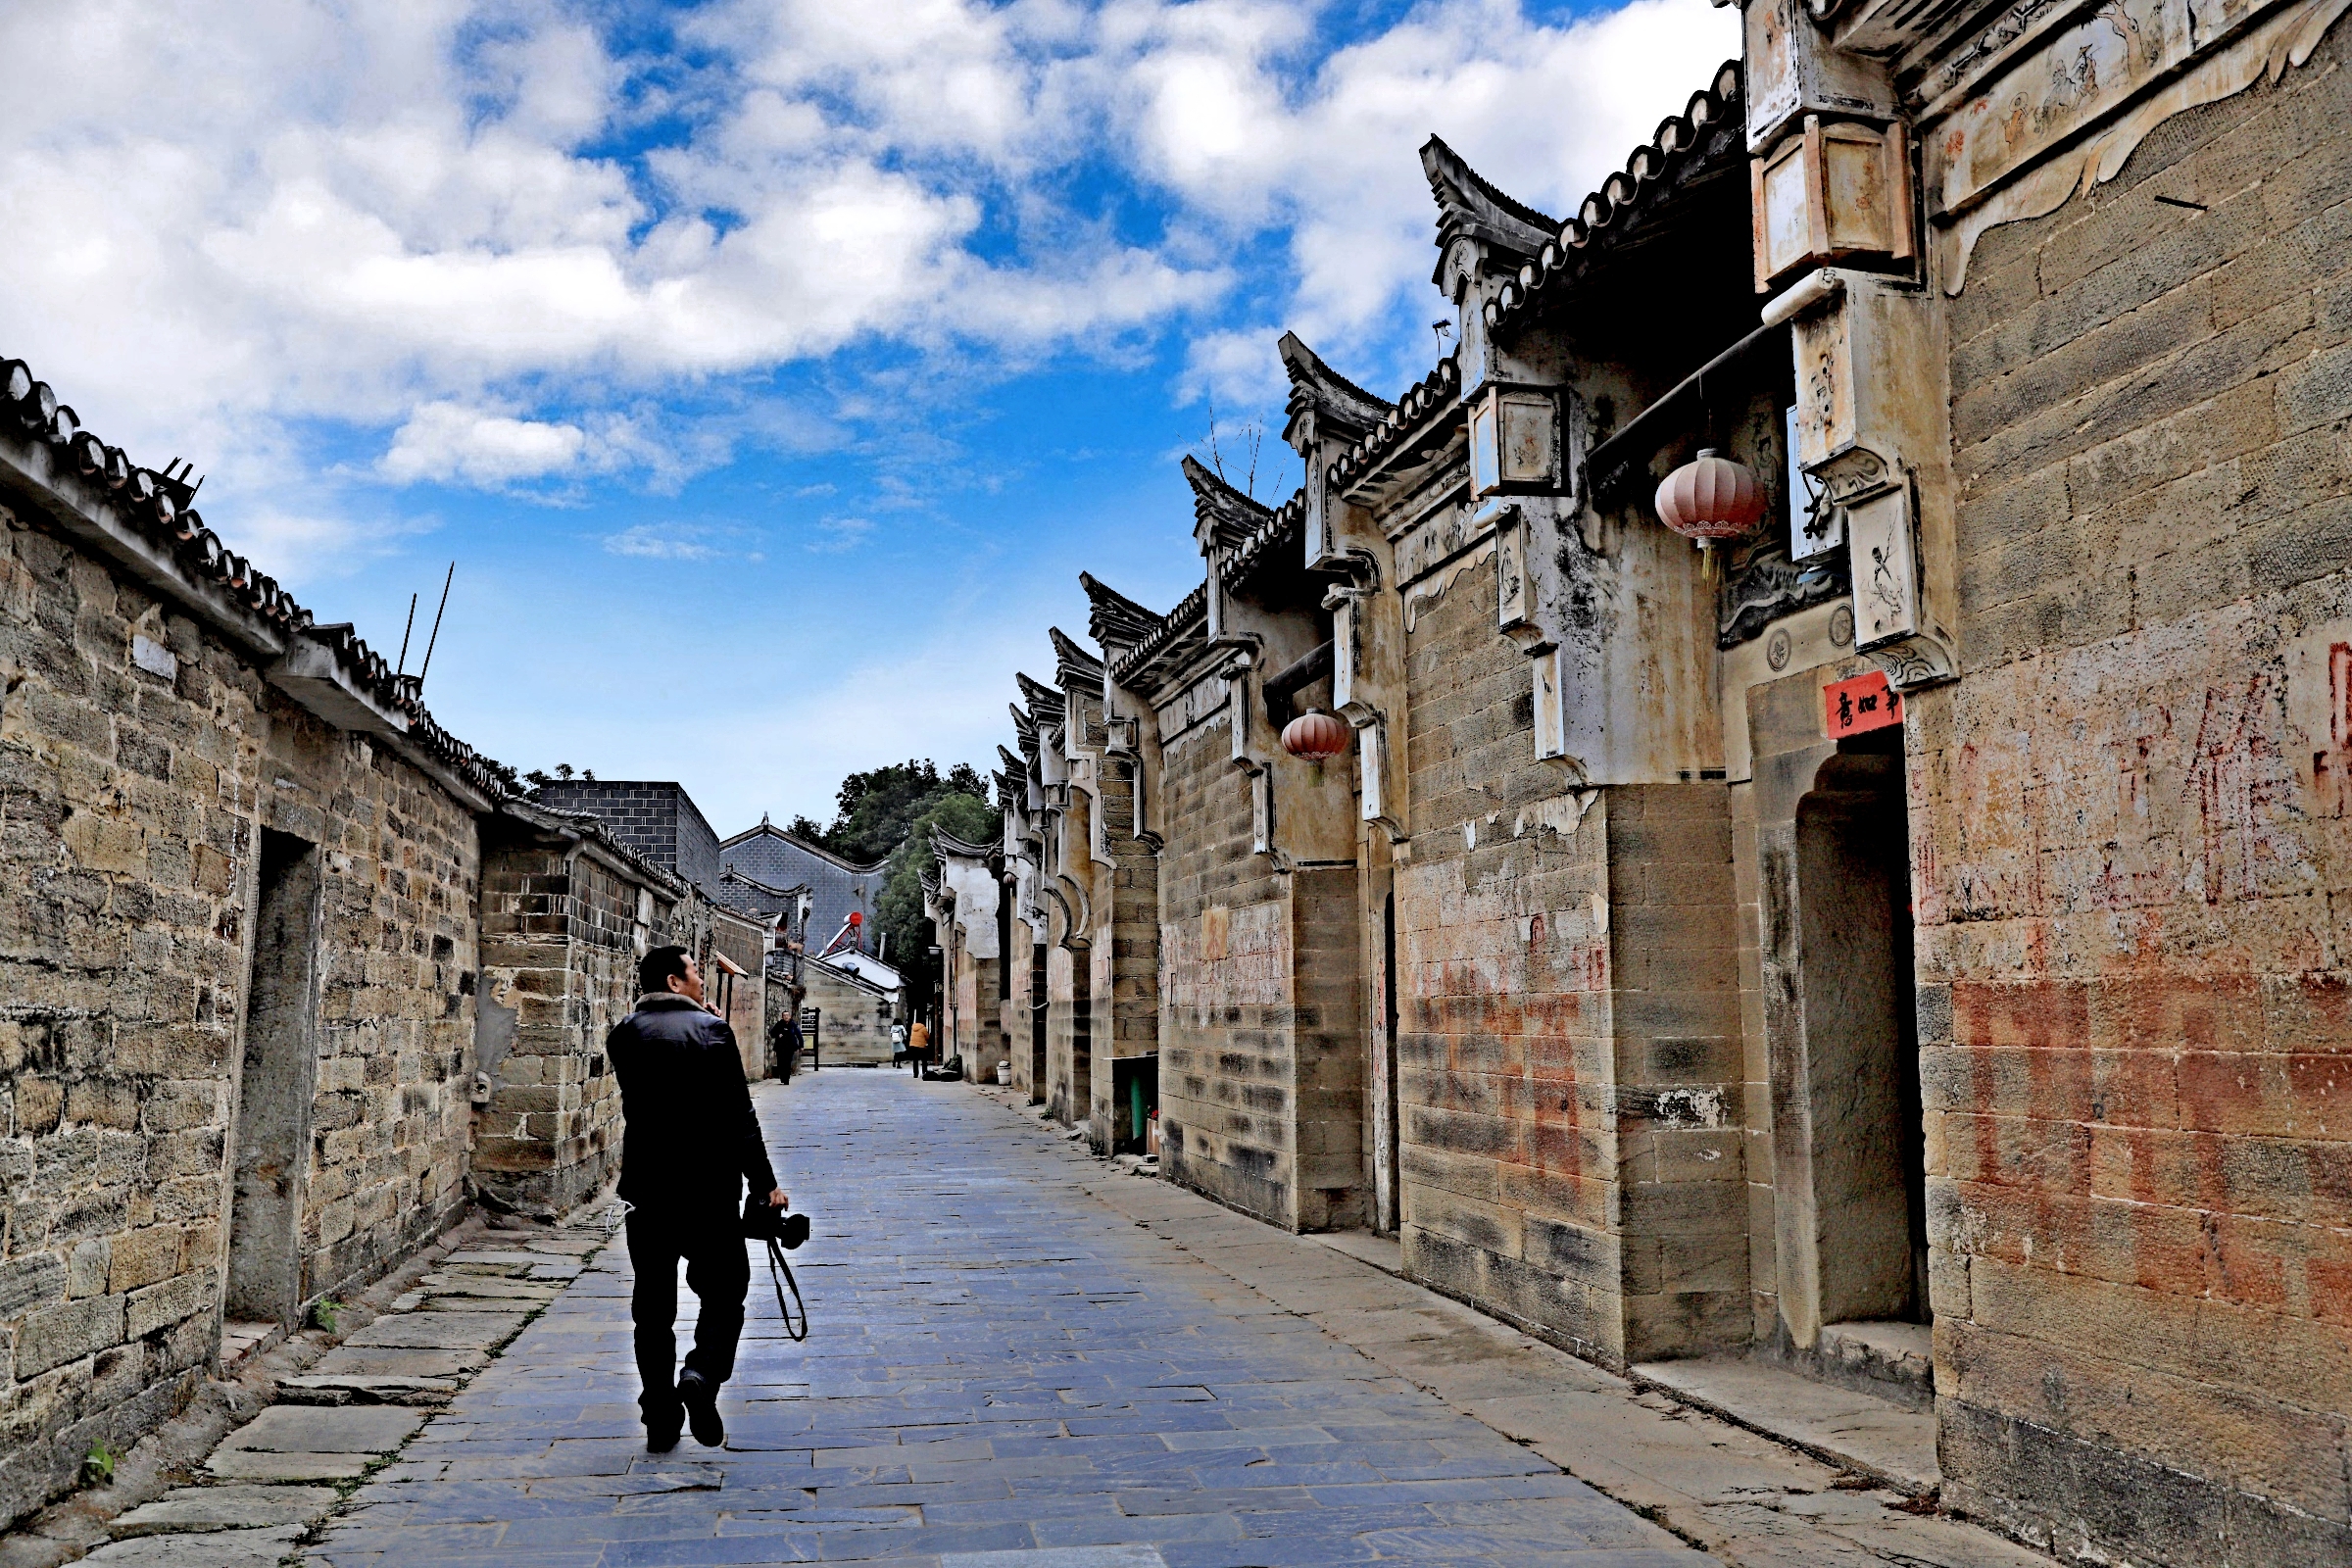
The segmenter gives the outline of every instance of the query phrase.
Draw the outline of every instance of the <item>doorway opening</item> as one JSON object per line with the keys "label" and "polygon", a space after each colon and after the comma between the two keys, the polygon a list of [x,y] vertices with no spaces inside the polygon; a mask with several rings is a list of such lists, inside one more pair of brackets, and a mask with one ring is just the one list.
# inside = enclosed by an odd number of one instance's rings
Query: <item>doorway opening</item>
{"label": "doorway opening", "polygon": [[1089,950],[1072,951],[1071,1049],[1069,1117],[1073,1123],[1093,1118],[1091,1056],[1092,1029],[1091,986],[1092,956]]}
{"label": "doorway opening", "polygon": [[318,1068],[318,952],[321,888],[318,849],[303,839],[267,829],[262,832],[257,911],[248,987],[225,1305],[228,1318],[292,1325],[299,1319],[304,1294],[301,1236]]}
{"label": "doorway opening", "polygon": [[1923,1116],[1914,1004],[1913,939],[1901,730],[1891,729],[1846,742],[1822,764],[1796,815],[1813,1202],[1821,1324],[1879,1322],[1921,1324],[1929,1322]]}
{"label": "doorway opening", "polygon": [[1045,943],[1033,944],[1029,997],[1031,1033],[1030,1048],[1032,1069],[1029,1078],[1031,1103],[1042,1103],[1048,1099],[1049,949]]}
{"label": "doorway opening", "polygon": [[1381,1066],[1378,1094],[1381,1125],[1378,1130],[1379,1168],[1376,1172],[1377,1228],[1385,1235],[1397,1235],[1400,1221],[1399,1183],[1400,1149],[1398,1077],[1398,1040],[1399,1010],[1396,969],[1396,917],[1394,892],[1385,899],[1383,922]]}

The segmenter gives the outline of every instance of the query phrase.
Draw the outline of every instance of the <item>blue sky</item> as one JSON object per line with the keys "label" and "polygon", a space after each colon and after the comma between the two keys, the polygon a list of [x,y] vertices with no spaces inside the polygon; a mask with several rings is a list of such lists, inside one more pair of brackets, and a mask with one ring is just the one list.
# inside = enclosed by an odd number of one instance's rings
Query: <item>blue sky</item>
{"label": "blue sky", "polygon": [[0,18],[0,231],[12,236],[0,340],[139,462],[194,461],[207,521],[314,607],[396,652],[411,592],[431,604],[450,560],[459,570],[425,696],[444,724],[504,761],[683,780],[722,831],[802,810],[822,817],[844,771],[913,756],[990,763],[1017,667],[1044,668],[1048,622],[1083,632],[1080,566],[1163,609],[1199,579],[1178,455],[1204,449],[1213,411],[1230,474],[1259,427],[1258,494],[1287,495],[1299,467],[1282,444],[1276,336],[1292,326],[1342,369],[1385,394],[1418,376],[1438,352],[1429,198],[1414,152],[1434,130],[1522,200],[1564,214],[1737,49],[1737,13],[1694,0],[1554,6],[1534,0],[730,0],[684,6],[419,0],[367,8],[264,0],[33,0]]}

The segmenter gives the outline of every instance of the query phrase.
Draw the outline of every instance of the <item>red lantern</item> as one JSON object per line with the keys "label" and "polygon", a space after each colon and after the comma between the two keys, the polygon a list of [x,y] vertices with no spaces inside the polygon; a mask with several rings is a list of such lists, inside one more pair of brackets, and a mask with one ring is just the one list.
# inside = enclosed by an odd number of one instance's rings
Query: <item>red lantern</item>
{"label": "red lantern", "polygon": [[1350,743],[1352,733],[1348,725],[1332,713],[1310,710],[1293,719],[1282,732],[1281,743],[1290,755],[1318,762],[1344,753]]}
{"label": "red lantern", "polygon": [[1754,473],[1742,465],[1721,457],[1713,448],[1700,451],[1696,460],[1672,471],[1656,490],[1655,505],[1660,519],[1674,532],[1703,543],[1737,539],[1752,531],[1765,515],[1768,501]]}

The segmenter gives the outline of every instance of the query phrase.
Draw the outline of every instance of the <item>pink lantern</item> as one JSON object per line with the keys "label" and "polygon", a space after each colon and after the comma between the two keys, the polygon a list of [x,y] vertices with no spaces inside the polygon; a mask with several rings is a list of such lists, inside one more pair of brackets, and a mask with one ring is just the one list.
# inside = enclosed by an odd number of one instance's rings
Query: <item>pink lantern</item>
{"label": "pink lantern", "polygon": [[1281,742],[1286,752],[1294,756],[1318,762],[1344,753],[1350,743],[1352,733],[1348,725],[1332,713],[1310,710],[1293,719],[1282,732]]}
{"label": "pink lantern", "polygon": [[1765,516],[1768,501],[1754,473],[1742,465],[1720,456],[1715,449],[1703,449],[1694,461],[1672,471],[1659,486],[1654,501],[1659,517],[1671,530],[1704,544],[1739,538],[1752,531]]}

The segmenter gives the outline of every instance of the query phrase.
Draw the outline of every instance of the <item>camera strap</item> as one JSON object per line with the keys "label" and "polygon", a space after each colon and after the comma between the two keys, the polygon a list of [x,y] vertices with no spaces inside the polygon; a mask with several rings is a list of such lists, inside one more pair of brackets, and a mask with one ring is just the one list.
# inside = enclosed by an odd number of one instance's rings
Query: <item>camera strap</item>
{"label": "camera strap", "polygon": [[[805,1304],[792,1272],[777,1239],[770,1237],[765,1242],[768,1265],[777,1305],[788,1337],[795,1342],[804,1342],[808,1338],[809,1326]],[[791,1305],[787,1305],[784,1296],[788,1288],[791,1295]]]}

